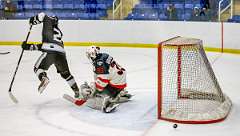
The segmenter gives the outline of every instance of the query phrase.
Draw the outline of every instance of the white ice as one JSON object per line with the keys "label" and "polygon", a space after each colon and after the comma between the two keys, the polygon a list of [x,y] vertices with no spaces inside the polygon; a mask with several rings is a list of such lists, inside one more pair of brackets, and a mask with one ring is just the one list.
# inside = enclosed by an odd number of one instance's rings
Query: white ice
{"label": "white ice", "polygon": [[[239,90],[240,86],[238,78],[240,77],[240,56],[231,54],[207,53],[209,59],[212,64],[214,71],[223,90],[229,96],[233,102],[233,108],[228,118],[223,122],[207,125],[185,125],[179,124],[177,129],[172,128],[173,123],[157,120],[157,109],[156,105],[157,91],[157,50],[144,48],[110,48],[104,47],[102,50],[112,55],[121,65],[127,69],[127,75],[128,89],[130,93],[134,94],[132,102],[121,104],[115,113],[106,114],[89,108],[84,106],[78,107],[64,100],[61,96],[65,93],[73,95],[72,91],[65,81],[58,75],[54,66],[50,67],[48,74],[50,80],[50,84],[42,94],[37,93],[37,89],[39,82],[33,71],[33,67],[41,52],[33,51],[35,52],[25,51],[13,85],[12,92],[19,99],[19,104],[14,104],[10,99],[8,95],[9,86],[12,79],[21,50],[21,48],[16,46],[0,46],[0,52],[10,51],[12,53],[5,55],[0,55],[0,85],[1,89],[0,102],[0,136],[54,136],[52,135],[60,136],[139,136],[143,135],[184,136],[196,135],[219,136],[240,136],[240,92]],[[92,67],[85,56],[85,52],[86,47],[66,47],[68,61],[70,69],[79,85],[85,81],[93,81]]]}

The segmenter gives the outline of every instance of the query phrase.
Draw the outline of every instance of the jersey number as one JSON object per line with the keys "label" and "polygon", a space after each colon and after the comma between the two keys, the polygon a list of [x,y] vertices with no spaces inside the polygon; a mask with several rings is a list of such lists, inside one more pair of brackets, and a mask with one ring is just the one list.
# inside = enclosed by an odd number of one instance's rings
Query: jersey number
{"label": "jersey number", "polygon": [[62,42],[61,38],[62,40],[62,34],[60,30],[55,28],[54,29],[54,39],[55,41]]}
{"label": "jersey number", "polygon": [[113,69],[115,66],[118,71],[117,73],[120,75],[122,75],[125,70],[124,68],[123,68],[114,61],[112,61],[110,65]]}

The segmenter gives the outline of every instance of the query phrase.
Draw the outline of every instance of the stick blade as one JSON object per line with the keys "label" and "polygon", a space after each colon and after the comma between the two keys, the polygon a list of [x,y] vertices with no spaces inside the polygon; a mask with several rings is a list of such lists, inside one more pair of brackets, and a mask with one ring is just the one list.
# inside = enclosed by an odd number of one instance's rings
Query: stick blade
{"label": "stick blade", "polygon": [[12,92],[9,92],[9,96],[14,103],[17,104],[18,102],[18,101],[14,95],[13,96]]}
{"label": "stick blade", "polygon": [[11,53],[9,52],[0,52],[0,55],[5,55]]}
{"label": "stick blade", "polygon": [[67,94],[64,94],[63,97],[64,99],[72,103],[76,102],[75,101],[74,98]]}
{"label": "stick blade", "polygon": [[64,99],[78,106],[84,105],[83,104],[87,101],[86,100],[76,99],[71,96],[67,94],[64,94],[63,97]]}

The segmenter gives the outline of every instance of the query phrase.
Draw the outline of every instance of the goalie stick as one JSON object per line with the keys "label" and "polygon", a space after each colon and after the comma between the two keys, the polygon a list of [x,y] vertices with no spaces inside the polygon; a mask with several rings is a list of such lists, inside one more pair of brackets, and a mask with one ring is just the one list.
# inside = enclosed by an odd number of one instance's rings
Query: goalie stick
{"label": "goalie stick", "polygon": [[63,97],[64,99],[78,106],[79,106],[83,105],[86,101],[87,100],[77,99],[76,99],[71,96],[67,94],[64,94]]}
{"label": "goalie stick", "polygon": [[[24,51],[23,48],[17,64],[13,77],[8,91],[9,93],[9,95],[12,101],[17,104],[18,102],[18,101],[14,95],[13,95],[11,91],[12,91],[12,86],[15,79],[16,74],[21,61]],[[25,41],[27,42],[32,28],[32,25],[30,25],[30,27]]]}
{"label": "goalie stick", "polygon": [[5,55],[11,53],[9,52],[0,52],[0,55]]}

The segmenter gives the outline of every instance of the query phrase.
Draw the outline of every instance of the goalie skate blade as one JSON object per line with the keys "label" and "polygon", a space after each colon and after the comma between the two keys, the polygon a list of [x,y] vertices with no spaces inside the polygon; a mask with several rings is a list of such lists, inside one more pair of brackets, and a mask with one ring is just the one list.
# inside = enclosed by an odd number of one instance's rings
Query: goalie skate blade
{"label": "goalie skate blade", "polygon": [[10,92],[9,91],[9,96],[14,103],[17,104],[18,102],[18,101],[14,95]]}
{"label": "goalie skate blade", "polygon": [[115,111],[116,109],[120,104],[115,104],[111,107],[104,108],[103,112],[106,113],[111,113]]}
{"label": "goalie skate blade", "polygon": [[63,97],[64,99],[78,106],[84,105],[83,104],[87,101],[84,100],[76,99],[71,96],[67,94],[64,94]]}

